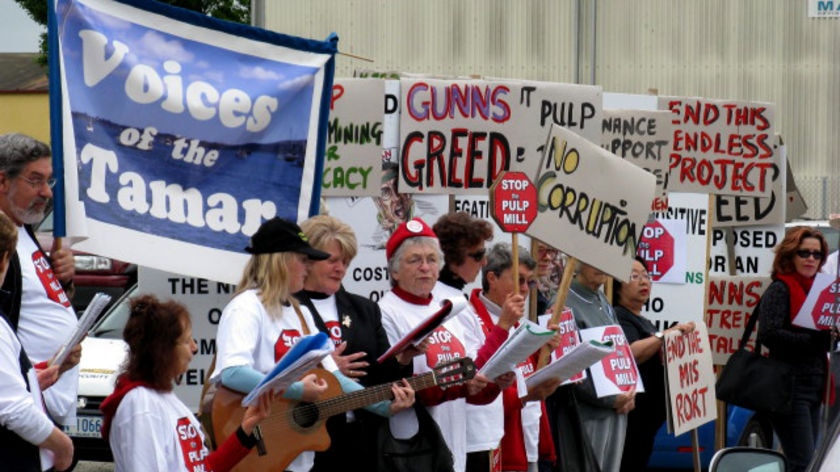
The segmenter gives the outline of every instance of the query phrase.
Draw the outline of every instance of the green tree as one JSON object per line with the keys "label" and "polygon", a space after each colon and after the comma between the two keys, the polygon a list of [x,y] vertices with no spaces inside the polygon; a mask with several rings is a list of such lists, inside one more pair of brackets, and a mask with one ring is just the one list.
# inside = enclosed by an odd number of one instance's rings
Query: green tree
{"label": "green tree", "polygon": [[[163,3],[203,13],[212,17],[245,24],[250,23],[250,0],[159,0]],[[33,20],[45,27],[47,23],[47,11],[48,0],[15,0],[20,6],[24,8]],[[39,63],[46,66],[48,45],[46,32],[41,34]]]}

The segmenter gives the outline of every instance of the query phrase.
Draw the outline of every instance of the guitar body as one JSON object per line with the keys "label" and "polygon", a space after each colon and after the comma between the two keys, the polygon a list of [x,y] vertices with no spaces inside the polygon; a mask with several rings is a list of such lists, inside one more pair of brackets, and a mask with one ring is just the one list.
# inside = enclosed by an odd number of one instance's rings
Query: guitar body
{"label": "guitar body", "polygon": [[[313,404],[281,398],[277,398],[271,406],[271,414],[260,425],[267,454],[260,456],[256,447],[232,470],[239,472],[272,472],[283,471],[302,451],[324,451],[330,446],[330,439],[325,426],[326,417],[321,417],[317,411],[312,411]],[[219,386],[212,404],[212,422],[217,444],[220,444],[240,426],[245,410],[241,405],[244,395]],[[327,390],[320,396],[320,400],[336,397],[343,393],[338,380],[330,373],[322,369],[309,371],[327,382]]]}
{"label": "guitar body", "polygon": [[[302,402],[278,398],[271,406],[271,414],[259,424],[267,454],[260,456],[256,447],[232,470],[239,472],[282,472],[302,451],[324,451],[330,446],[330,439],[324,422],[331,416],[367,406],[383,400],[392,399],[391,382],[344,394],[337,379],[325,369],[315,369],[309,372],[326,381],[327,389],[320,396],[317,402]],[[208,435],[212,435],[216,445],[222,444],[240,425],[246,409],[240,405],[244,395],[218,385],[212,400],[208,397],[206,403],[211,403],[209,419],[202,419],[203,424],[209,424]],[[435,386],[443,387],[463,382],[474,377],[477,369],[470,358],[460,358],[436,366],[433,370],[407,379],[410,386],[416,391]]]}

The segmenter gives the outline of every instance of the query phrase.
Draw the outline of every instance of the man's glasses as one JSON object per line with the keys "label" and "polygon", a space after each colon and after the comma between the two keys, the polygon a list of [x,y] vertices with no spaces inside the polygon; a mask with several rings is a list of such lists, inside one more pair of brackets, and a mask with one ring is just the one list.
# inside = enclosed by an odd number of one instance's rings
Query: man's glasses
{"label": "man's glasses", "polygon": [[811,255],[815,260],[819,261],[822,259],[823,255],[821,251],[798,250],[797,250],[795,254],[802,259],[807,259]]}
{"label": "man's glasses", "polygon": [[631,272],[630,277],[629,276],[630,281],[636,281],[641,279],[650,281],[651,280],[651,276],[646,272]]}
{"label": "man's glasses", "polygon": [[481,262],[484,258],[486,254],[486,248],[482,248],[478,250],[470,253],[467,253],[467,256],[471,257],[473,259],[477,262]]}
{"label": "man's glasses", "polygon": [[52,189],[55,185],[57,181],[56,178],[43,179],[43,178],[30,179],[21,175],[20,174],[19,178],[27,183],[34,189],[38,189],[45,185],[49,188]]}

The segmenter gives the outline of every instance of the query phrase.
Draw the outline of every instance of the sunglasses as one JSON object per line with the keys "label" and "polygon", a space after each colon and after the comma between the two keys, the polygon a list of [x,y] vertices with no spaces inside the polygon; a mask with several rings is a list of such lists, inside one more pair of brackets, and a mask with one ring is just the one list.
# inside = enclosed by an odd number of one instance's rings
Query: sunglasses
{"label": "sunglasses", "polygon": [[797,256],[803,259],[807,259],[810,255],[811,256],[818,261],[822,259],[823,255],[821,251],[798,250],[795,253]]}
{"label": "sunglasses", "polygon": [[486,253],[486,247],[471,253],[467,253],[467,256],[471,257],[473,259],[477,262],[481,262],[485,257]]}

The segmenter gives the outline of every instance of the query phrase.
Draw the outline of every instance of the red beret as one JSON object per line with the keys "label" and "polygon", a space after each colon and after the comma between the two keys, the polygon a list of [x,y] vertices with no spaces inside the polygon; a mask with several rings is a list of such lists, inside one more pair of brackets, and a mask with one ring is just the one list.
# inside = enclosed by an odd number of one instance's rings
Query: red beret
{"label": "red beret", "polygon": [[388,240],[386,246],[386,257],[389,261],[393,254],[406,239],[416,237],[427,237],[438,238],[433,230],[421,218],[414,218],[406,222],[401,223]]}

